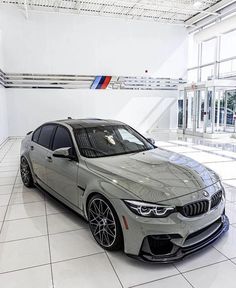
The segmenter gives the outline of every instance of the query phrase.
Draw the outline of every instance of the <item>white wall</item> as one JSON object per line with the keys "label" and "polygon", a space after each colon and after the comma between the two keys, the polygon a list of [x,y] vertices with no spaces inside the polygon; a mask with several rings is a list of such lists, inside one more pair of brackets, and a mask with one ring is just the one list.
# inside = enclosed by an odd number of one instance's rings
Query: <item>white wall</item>
{"label": "white wall", "polygon": [[24,17],[24,13],[19,9],[0,6],[0,26],[3,30],[4,36],[4,47],[6,71],[10,72],[79,74],[94,75],[140,76],[145,74],[145,69],[149,71],[149,76],[166,77],[183,77],[186,71],[187,35],[185,27],[160,24],[156,22],[132,21],[99,17],[92,17],[70,14],[65,14],[30,11],[28,20]]}
{"label": "white wall", "polygon": [[81,118],[94,117],[110,119],[116,119],[127,123],[144,133],[153,126],[165,129],[176,128],[177,116],[176,101],[177,91],[138,91],[140,92],[125,90],[80,90],[46,89],[41,90],[37,89],[6,89],[9,120],[9,136],[19,136],[24,135],[29,131],[33,130],[44,122],[47,121],[66,118],[70,116],[73,118]]}
{"label": "white wall", "polygon": [[7,117],[6,100],[5,89],[0,86],[0,145],[8,136],[8,128]]}
{"label": "white wall", "polygon": [[[23,11],[12,7],[0,6],[0,27],[3,31],[3,48],[5,64],[5,71],[10,73],[43,73],[92,75],[139,76],[169,77],[174,78],[184,77],[186,73],[187,61],[187,34],[185,28],[178,26],[160,24],[156,22],[130,21],[115,19],[67,14],[30,12],[28,20],[25,17]],[[8,113],[9,135],[14,136],[24,135],[28,131],[33,129],[45,121],[63,118],[68,116],[77,117],[94,117],[118,119],[126,122],[135,127],[142,132],[155,128],[162,130],[176,128],[177,124],[177,91],[151,91],[109,90],[105,91],[56,89],[52,90],[24,89],[6,89]],[[143,73],[148,68],[148,74]]]}
{"label": "white wall", "polygon": [[[8,136],[8,131],[7,114],[7,108],[6,101],[5,88],[1,86],[0,87],[0,145]],[[0,67],[3,71],[4,67],[4,62],[2,50],[2,33],[0,29]]]}

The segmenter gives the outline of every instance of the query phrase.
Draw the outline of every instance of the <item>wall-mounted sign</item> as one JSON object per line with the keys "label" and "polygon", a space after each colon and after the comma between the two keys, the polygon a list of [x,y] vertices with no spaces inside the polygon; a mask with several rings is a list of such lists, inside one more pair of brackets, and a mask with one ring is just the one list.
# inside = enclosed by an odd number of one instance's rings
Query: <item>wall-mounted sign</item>
{"label": "wall-mounted sign", "polygon": [[109,84],[112,77],[110,76],[96,76],[96,77],[92,85],[91,84],[91,89],[106,89]]}

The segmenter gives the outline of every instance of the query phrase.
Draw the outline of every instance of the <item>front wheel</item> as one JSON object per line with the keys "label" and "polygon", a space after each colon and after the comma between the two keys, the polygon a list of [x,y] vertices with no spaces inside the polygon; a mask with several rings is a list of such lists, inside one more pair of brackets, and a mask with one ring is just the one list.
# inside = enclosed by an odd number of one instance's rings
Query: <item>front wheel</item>
{"label": "front wheel", "polygon": [[23,184],[27,187],[33,187],[34,185],[33,179],[30,167],[27,161],[23,156],[21,159],[20,169],[21,177]]}
{"label": "front wheel", "polygon": [[113,251],[121,249],[123,245],[123,236],[121,226],[117,214],[112,206],[105,198],[98,194],[98,195],[93,196],[90,200],[88,204],[88,218],[91,231],[95,239],[99,245],[103,248],[107,250]]}

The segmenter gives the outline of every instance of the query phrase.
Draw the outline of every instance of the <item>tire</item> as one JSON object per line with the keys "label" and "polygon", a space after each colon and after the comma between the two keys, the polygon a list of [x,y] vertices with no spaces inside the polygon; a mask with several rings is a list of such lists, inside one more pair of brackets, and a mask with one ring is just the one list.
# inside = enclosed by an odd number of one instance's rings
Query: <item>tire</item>
{"label": "tire", "polygon": [[117,215],[114,209],[111,204],[106,198],[99,194],[96,194],[89,200],[87,208],[87,212],[90,229],[95,239],[100,246],[104,249],[110,251],[115,251],[120,250],[123,246],[123,238],[122,229]]}
{"label": "tire", "polygon": [[34,183],[30,167],[27,160],[25,159],[27,158],[22,157],[21,160],[20,168],[21,178],[24,185],[29,188],[34,186]]}

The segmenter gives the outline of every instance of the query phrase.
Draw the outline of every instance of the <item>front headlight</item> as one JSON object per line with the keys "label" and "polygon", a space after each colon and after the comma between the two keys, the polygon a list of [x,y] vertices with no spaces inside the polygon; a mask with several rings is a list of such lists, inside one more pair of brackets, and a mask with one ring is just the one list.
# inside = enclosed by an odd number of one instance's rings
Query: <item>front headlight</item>
{"label": "front headlight", "polygon": [[174,213],[175,208],[173,207],[156,204],[148,203],[139,201],[131,200],[124,200],[124,202],[129,209],[136,214],[140,216],[154,218],[161,218],[169,216],[173,211]]}

